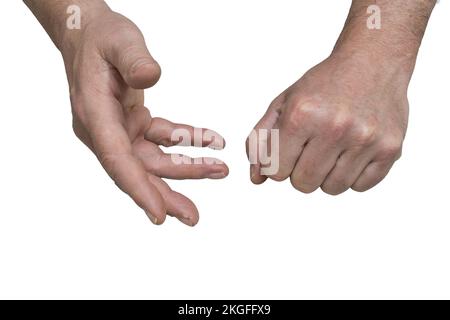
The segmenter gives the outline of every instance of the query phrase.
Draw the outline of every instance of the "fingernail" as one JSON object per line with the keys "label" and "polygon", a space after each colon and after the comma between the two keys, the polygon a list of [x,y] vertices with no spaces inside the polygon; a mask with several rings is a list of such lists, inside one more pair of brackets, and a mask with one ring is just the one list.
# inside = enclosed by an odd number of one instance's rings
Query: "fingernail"
{"label": "fingernail", "polygon": [[226,174],[223,172],[219,172],[217,173],[213,173],[209,174],[208,178],[209,177],[211,179],[221,179],[226,177]]}
{"label": "fingernail", "polygon": [[146,214],[149,218],[153,224],[157,225],[158,221],[158,219],[150,213],[146,211],[145,212]]}
{"label": "fingernail", "polygon": [[183,218],[185,217],[181,218],[180,217],[180,221],[185,224],[191,227],[193,227],[195,225],[193,221],[189,218]]}
{"label": "fingernail", "polygon": [[215,150],[223,150],[224,148],[224,141],[219,139],[219,140],[214,139],[208,146],[208,148]]}

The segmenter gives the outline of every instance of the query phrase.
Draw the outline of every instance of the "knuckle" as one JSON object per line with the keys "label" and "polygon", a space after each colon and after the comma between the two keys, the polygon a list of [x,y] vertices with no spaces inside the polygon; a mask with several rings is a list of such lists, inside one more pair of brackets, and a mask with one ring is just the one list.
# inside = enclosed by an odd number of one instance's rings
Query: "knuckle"
{"label": "knuckle", "polygon": [[167,134],[168,133],[155,131],[151,133],[151,140],[158,144],[163,146],[165,147],[169,147],[178,144],[186,143],[183,139],[182,137],[179,137],[171,135],[168,136]]}
{"label": "knuckle", "polygon": [[304,121],[305,121],[307,116],[301,108],[297,107],[291,109],[284,120],[287,129],[295,130],[301,126]]}
{"label": "knuckle", "polygon": [[373,122],[363,122],[354,127],[354,140],[357,145],[369,145],[376,141],[377,133],[377,125]]}
{"label": "knuckle", "polygon": [[390,139],[386,139],[382,142],[379,150],[378,155],[379,160],[396,159],[397,159],[401,156],[402,148],[402,139],[392,138]]}
{"label": "knuckle", "polygon": [[337,116],[333,115],[328,118],[325,123],[325,131],[330,139],[334,141],[337,141],[343,138],[349,131],[352,128],[353,124],[353,120],[351,117],[345,116]]}
{"label": "knuckle", "polygon": [[[131,44],[131,45],[124,47],[120,52],[119,59],[119,63],[125,65],[130,61],[134,62],[140,59],[140,53],[139,49],[140,47],[136,44]],[[132,67],[132,66],[133,65],[129,66]]]}
{"label": "knuckle", "polygon": [[291,128],[297,128],[304,124],[307,121],[311,120],[311,118],[317,111],[318,105],[312,102],[305,102],[302,98],[298,97],[291,97],[289,103],[288,112],[286,121],[287,126]]}

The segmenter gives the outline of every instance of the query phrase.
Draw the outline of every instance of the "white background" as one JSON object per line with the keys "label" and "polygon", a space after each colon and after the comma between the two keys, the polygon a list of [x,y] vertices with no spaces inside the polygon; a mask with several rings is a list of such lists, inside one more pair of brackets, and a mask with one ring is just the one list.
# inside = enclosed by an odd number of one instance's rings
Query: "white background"
{"label": "white background", "polygon": [[111,1],[111,7],[132,19],[141,29],[153,54],[164,68],[160,84],[146,93],[147,103],[153,114],[173,120],[216,129],[227,138],[227,148],[223,151],[194,151],[191,155],[209,154],[221,157],[230,167],[230,177],[221,181],[175,181],[170,186],[194,199],[201,213],[200,225],[191,229],[170,218],[162,227],[153,226],[141,210],[112,183],[95,158],[75,137],[72,131],[68,91],[61,57],[33,16],[20,1],[3,1],[0,10],[1,27],[0,188],[0,298],[237,298],[450,298],[450,207],[449,203],[450,153],[448,146],[450,110],[449,99],[450,46],[448,41],[450,2],[441,0],[431,19],[410,88],[411,118],[403,156],[382,184],[365,194],[350,192],[334,198],[319,191],[307,196],[295,191],[288,183],[269,182],[261,186],[253,186],[248,178],[248,167],[244,146],[246,136],[274,97],[329,54],[345,20],[350,1],[321,0],[297,1],[228,0],[224,1]]}

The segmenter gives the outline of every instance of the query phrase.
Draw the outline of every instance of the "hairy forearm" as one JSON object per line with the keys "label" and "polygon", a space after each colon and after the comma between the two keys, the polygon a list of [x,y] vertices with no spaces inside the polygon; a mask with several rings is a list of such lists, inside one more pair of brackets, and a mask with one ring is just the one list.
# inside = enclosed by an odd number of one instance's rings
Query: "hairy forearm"
{"label": "hairy forearm", "polygon": [[69,30],[67,27],[67,21],[68,15],[67,10],[69,6],[75,5],[80,8],[81,18],[81,27],[87,24],[89,20],[109,9],[106,3],[102,0],[24,0],[25,3],[36,17],[60,51],[67,38],[75,37],[80,32],[72,32],[75,30]]}
{"label": "hairy forearm", "polygon": [[[412,73],[419,48],[429,19],[437,0],[353,0],[349,15],[342,32],[333,51],[335,53],[345,52],[345,54],[350,54],[371,56],[374,62],[385,63],[394,64],[402,70],[408,73]],[[368,28],[368,20],[374,12],[368,13],[368,7],[375,4],[379,10],[380,15],[379,26],[376,28]]]}

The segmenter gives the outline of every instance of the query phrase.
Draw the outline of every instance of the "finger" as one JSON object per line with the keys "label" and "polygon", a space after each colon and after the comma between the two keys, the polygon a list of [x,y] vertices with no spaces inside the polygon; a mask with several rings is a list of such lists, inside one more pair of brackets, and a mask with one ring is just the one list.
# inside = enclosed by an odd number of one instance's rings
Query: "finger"
{"label": "finger", "polygon": [[356,191],[363,192],[373,187],[383,180],[389,172],[395,162],[401,157],[402,149],[402,143],[403,139],[395,138],[386,138],[378,144],[376,153],[369,164],[365,168],[364,170],[351,187]]}
{"label": "finger", "polygon": [[389,161],[384,162],[373,162],[368,165],[357,179],[353,185],[352,184],[352,189],[359,192],[364,192],[374,187],[384,179],[387,175],[395,162]]}
{"label": "finger", "polygon": [[274,127],[274,128],[279,130],[279,168],[276,174],[269,176],[269,178],[278,181],[282,181],[289,177],[294,169],[295,166],[310,138],[306,129],[306,125],[302,123],[302,119],[293,119],[292,115],[288,115],[285,111],[280,117]]}
{"label": "finger", "polygon": [[201,158],[192,158],[185,155],[177,154],[168,154],[161,152],[155,153],[151,145],[145,147],[141,147],[138,154],[143,163],[146,170],[159,177],[174,179],[202,179],[206,178],[213,179],[220,179],[225,178],[229,172],[228,166],[218,159],[205,157]]}
{"label": "finger", "polygon": [[340,148],[329,142],[319,138],[315,138],[310,141],[304,149],[293,170],[291,177],[291,184],[298,190],[305,193],[311,193],[321,186],[327,176],[336,164],[338,158],[341,152]]}
{"label": "finger", "polygon": [[268,139],[262,139],[262,130],[266,130],[266,137],[268,138],[268,131],[273,128],[278,119],[282,104],[283,99],[281,95],[271,104],[266,112],[256,125],[246,140],[246,150],[247,156],[250,162],[250,179],[255,184],[262,184],[267,178],[266,176],[261,174],[261,165],[259,157],[259,152],[267,154],[268,148]]}
{"label": "finger", "polygon": [[335,166],[326,178],[321,187],[324,192],[333,195],[338,195],[348,190],[354,183],[361,173],[371,160],[374,155],[369,152],[362,152],[359,150],[349,150],[342,153],[338,159]]}
{"label": "finger", "polygon": [[163,199],[156,188],[147,180],[147,173],[140,160],[133,156],[131,146],[128,135],[122,125],[118,121],[108,120],[108,116],[105,115],[105,121],[91,128],[90,133],[94,149],[98,158],[102,165],[120,189],[126,193],[135,201],[137,205],[143,209],[154,224],[161,224],[165,221],[166,210]]}
{"label": "finger", "polygon": [[174,191],[161,179],[157,177],[152,175],[148,175],[149,180],[158,190],[162,196],[165,202],[167,209],[167,214],[171,216],[175,217],[183,223],[189,226],[194,226],[198,223],[199,219],[199,215],[198,210],[195,205],[190,199],[179,193]]}
{"label": "finger", "polygon": [[175,145],[182,146],[208,147],[212,149],[220,150],[225,147],[225,141],[223,137],[213,130],[202,128],[196,128],[189,125],[173,123],[165,119],[159,118],[153,118],[149,128],[145,134],[145,139],[159,145],[162,145],[166,147],[175,146]]}
{"label": "finger", "polygon": [[105,42],[107,46],[104,50],[106,60],[116,67],[124,80],[129,86],[135,89],[142,89],[151,87],[157,83],[161,75],[161,68],[151,55],[148,50],[143,36],[139,29],[134,25],[132,25],[134,29],[130,31],[130,28],[124,28],[124,32],[119,32],[113,35],[114,40]]}

